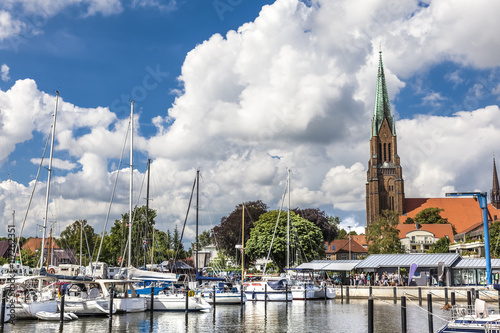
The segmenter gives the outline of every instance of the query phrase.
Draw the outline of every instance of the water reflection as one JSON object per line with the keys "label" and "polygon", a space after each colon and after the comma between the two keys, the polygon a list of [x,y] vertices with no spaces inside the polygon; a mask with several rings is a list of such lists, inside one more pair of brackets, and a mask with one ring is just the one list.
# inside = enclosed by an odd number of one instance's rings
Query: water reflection
{"label": "water reflection", "polygon": [[[218,305],[214,311],[203,313],[165,312],[154,312],[151,316],[149,312],[120,315],[116,315],[111,319],[104,317],[84,317],[72,322],[65,322],[62,330],[59,322],[48,322],[32,320],[18,321],[15,325],[5,324],[4,332],[55,332],[76,333],[93,332],[184,332],[188,333],[209,332],[298,332],[302,333],[330,331],[339,332],[367,332],[367,300],[351,300],[349,305],[338,300],[316,301],[272,302],[265,304],[261,302],[249,302],[242,308],[238,306]],[[399,304],[395,305],[391,302],[375,301],[374,308],[374,327],[376,332],[394,332],[401,331],[401,309]],[[409,332],[419,332],[426,331],[428,326],[425,301],[422,309],[415,304],[407,302],[407,320]],[[433,312],[440,317],[447,317],[448,313],[440,309],[442,305],[435,302]],[[436,331],[446,323],[442,319],[434,317],[434,327]]]}

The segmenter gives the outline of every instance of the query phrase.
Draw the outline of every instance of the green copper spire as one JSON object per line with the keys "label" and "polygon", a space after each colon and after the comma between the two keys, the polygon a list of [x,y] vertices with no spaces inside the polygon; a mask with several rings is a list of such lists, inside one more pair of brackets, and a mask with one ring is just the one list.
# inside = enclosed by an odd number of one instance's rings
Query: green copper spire
{"label": "green copper spire", "polygon": [[392,135],[395,136],[396,134],[394,121],[391,115],[389,99],[387,91],[383,66],[382,57],[382,52],[380,51],[377,83],[376,98],[375,97],[374,115],[372,121],[372,137],[378,135],[382,124],[384,119],[387,119],[389,127],[390,126]]}

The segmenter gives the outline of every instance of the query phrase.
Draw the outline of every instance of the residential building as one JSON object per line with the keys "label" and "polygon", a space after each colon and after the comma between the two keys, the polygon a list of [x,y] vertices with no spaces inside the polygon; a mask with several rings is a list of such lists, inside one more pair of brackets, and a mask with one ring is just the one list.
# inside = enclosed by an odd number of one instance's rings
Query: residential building
{"label": "residential building", "polygon": [[330,242],[325,242],[325,254],[326,260],[353,260],[360,259],[364,258],[367,254],[367,249],[352,239],[346,238],[344,239],[340,239],[334,240]]}
{"label": "residential building", "polygon": [[431,249],[432,245],[441,238],[446,237],[453,243],[453,230],[451,224],[401,224],[398,226],[399,232],[399,237],[402,245],[406,253],[424,253]]}

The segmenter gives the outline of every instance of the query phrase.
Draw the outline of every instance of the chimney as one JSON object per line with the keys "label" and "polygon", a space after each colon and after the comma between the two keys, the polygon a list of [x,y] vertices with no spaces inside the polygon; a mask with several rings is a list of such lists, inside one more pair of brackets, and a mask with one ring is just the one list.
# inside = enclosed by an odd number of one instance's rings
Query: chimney
{"label": "chimney", "polygon": [[418,222],[415,222],[415,227],[417,231],[420,227]]}

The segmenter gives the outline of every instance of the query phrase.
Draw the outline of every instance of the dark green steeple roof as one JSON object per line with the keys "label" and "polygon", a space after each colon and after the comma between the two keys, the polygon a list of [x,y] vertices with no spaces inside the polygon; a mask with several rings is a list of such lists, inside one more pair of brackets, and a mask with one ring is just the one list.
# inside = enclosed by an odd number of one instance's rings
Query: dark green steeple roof
{"label": "dark green steeple roof", "polygon": [[387,119],[389,125],[393,136],[396,136],[395,124],[392,116],[391,115],[389,99],[387,91],[383,66],[382,57],[382,52],[380,51],[377,83],[376,98],[375,97],[374,115],[372,121],[372,136],[378,136],[380,129],[384,119]]}

